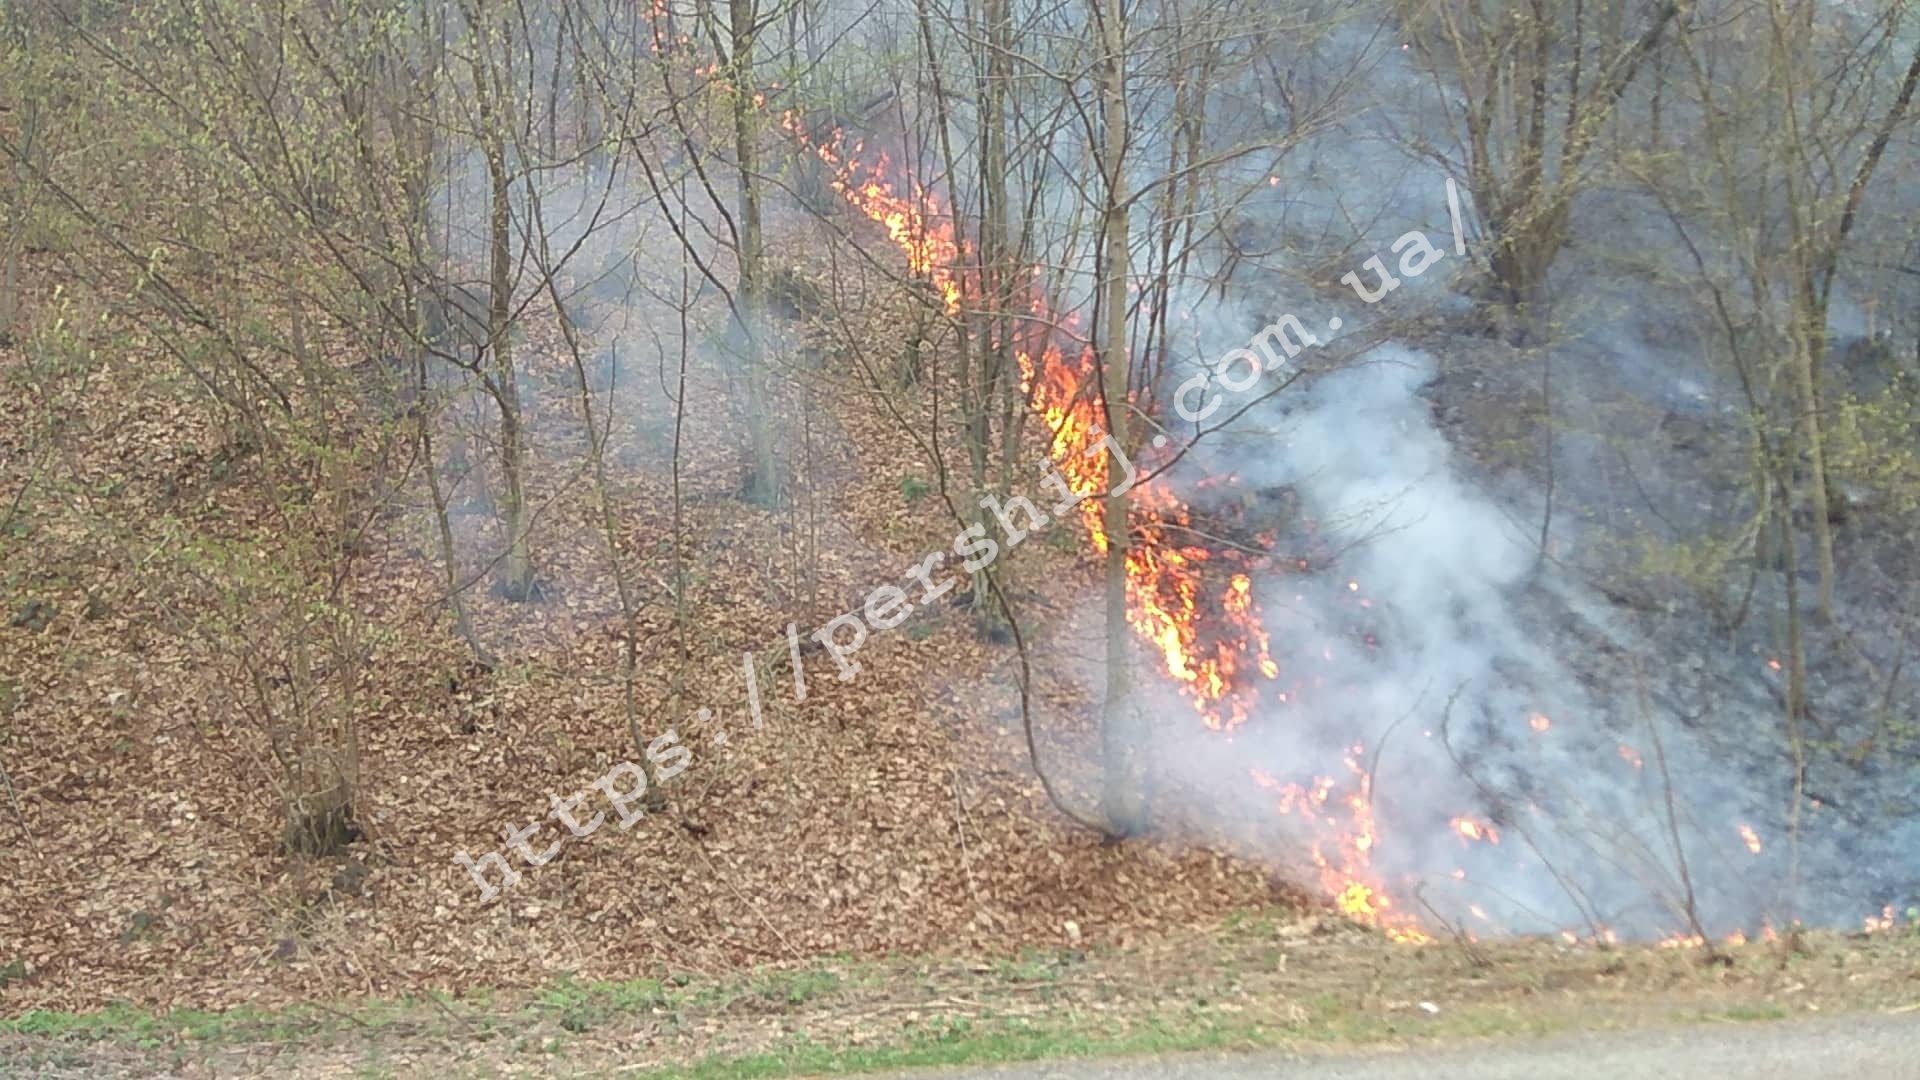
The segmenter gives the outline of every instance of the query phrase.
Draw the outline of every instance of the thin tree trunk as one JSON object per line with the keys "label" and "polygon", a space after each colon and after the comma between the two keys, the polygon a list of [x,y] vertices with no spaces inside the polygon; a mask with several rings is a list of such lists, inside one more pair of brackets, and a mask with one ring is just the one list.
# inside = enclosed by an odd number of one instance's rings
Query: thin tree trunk
{"label": "thin tree trunk", "polygon": [[734,329],[744,368],[748,406],[748,423],[754,461],[746,495],[749,500],[764,506],[778,506],[784,489],[775,454],[767,399],[766,366],[757,343],[756,323],[764,317],[765,272],[758,172],[757,123],[754,100],[753,57],[756,33],[754,0],[728,0],[733,93],[732,109],[739,194],[739,322]]}
{"label": "thin tree trunk", "polygon": [[[499,583],[501,594],[512,600],[526,600],[532,592],[533,570],[529,536],[528,510],[524,488],[525,457],[515,369],[511,344],[512,239],[511,234],[511,180],[508,172],[504,126],[511,121],[495,98],[499,87],[493,81],[493,71],[476,56],[473,71],[483,150],[489,181],[489,255],[488,354],[492,362],[491,391],[499,410],[500,450],[504,490],[502,505],[507,550]],[[475,50],[491,48],[483,30]]]}
{"label": "thin tree trunk", "polygon": [[1111,439],[1107,464],[1108,493],[1102,498],[1103,527],[1107,540],[1104,581],[1106,690],[1102,719],[1104,774],[1102,806],[1111,834],[1122,838],[1145,830],[1149,812],[1144,765],[1146,758],[1145,735],[1132,690],[1132,648],[1127,612],[1127,557],[1129,549],[1129,496],[1116,486],[1126,470],[1130,368],[1127,327],[1130,204],[1124,186],[1125,154],[1129,137],[1124,64],[1125,32],[1123,0],[1104,0],[1094,14],[1100,26],[1103,53],[1101,166],[1107,185],[1102,227],[1101,359],[1099,364],[1105,417]]}
{"label": "thin tree trunk", "polygon": [[1818,576],[1817,610],[1821,620],[1830,621],[1834,618],[1834,591],[1836,570],[1825,439],[1817,382],[1817,372],[1824,352],[1825,316],[1808,312],[1795,333],[1793,368],[1803,445],[1807,454],[1808,469],[1805,484],[1811,511]]}

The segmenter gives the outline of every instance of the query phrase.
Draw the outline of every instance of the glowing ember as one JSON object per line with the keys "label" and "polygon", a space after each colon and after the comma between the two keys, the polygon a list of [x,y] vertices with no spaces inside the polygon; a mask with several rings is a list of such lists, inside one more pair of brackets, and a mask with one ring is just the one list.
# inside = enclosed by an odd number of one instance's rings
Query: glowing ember
{"label": "glowing ember", "polygon": [[1743,823],[1738,826],[1738,831],[1745,845],[1751,854],[1759,855],[1762,850],[1762,844],[1754,829],[1748,825]]}
{"label": "glowing ember", "polygon": [[1618,747],[1619,756],[1634,768],[1640,770],[1643,766],[1643,760],[1640,754],[1632,747],[1622,742]]}
{"label": "glowing ember", "polygon": [[1464,839],[1499,844],[1498,831],[1491,825],[1463,816],[1456,816],[1450,821],[1450,826],[1455,833]]}
{"label": "glowing ember", "polygon": [[1551,720],[1543,714],[1535,713],[1530,716],[1529,723],[1532,730],[1537,733],[1544,733],[1551,728]]}

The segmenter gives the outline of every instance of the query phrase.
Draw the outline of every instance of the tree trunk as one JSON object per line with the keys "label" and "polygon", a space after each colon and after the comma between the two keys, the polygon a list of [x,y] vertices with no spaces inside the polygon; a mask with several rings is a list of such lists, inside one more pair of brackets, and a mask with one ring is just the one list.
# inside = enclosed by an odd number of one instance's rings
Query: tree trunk
{"label": "tree trunk", "polygon": [[1123,0],[1105,0],[1096,16],[1102,33],[1103,61],[1101,166],[1107,185],[1102,227],[1101,353],[1099,363],[1104,411],[1110,437],[1107,467],[1108,493],[1103,498],[1103,529],[1107,538],[1104,582],[1106,691],[1102,717],[1103,781],[1102,806],[1111,835],[1122,838],[1145,830],[1149,812],[1145,770],[1145,731],[1133,697],[1131,673],[1132,648],[1127,612],[1127,558],[1129,547],[1129,493],[1115,487],[1126,471],[1130,368],[1127,327],[1130,202],[1123,187],[1128,128],[1124,62],[1126,42]]}
{"label": "tree trunk", "polygon": [[1806,490],[1811,513],[1818,573],[1817,612],[1824,622],[1834,618],[1834,583],[1836,574],[1824,434],[1817,382],[1824,351],[1826,317],[1824,312],[1808,311],[1794,336],[1794,376],[1803,446],[1807,454]]}
{"label": "tree trunk", "polygon": [[[481,135],[489,180],[490,206],[489,234],[490,238],[487,344],[491,363],[491,391],[500,413],[500,449],[504,491],[502,504],[507,547],[498,586],[502,595],[515,601],[528,599],[533,589],[533,567],[528,534],[529,520],[524,488],[525,456],[516,377],[510,337],[512,313],[511,181],[507,167],[505,126],[511,119],[498,108],[491,66],[476,58],[473,63]],[[475,48],[489,48],[484,36]]]}
{"label": "tree trunk", "polygon": [[756,12],[753,0],[728,0],[733,92],[732,112],[739,193],[738,224],[739,263],[738,320],[734,329],[744,368],[753,463],[745,494],[750,501],[763,506],[777,506],[782,498],[783,485],[776,460],[768,410],[765,363],[756,342],[756,327],[764,315],[764,264],[753,82],[753,57]]}

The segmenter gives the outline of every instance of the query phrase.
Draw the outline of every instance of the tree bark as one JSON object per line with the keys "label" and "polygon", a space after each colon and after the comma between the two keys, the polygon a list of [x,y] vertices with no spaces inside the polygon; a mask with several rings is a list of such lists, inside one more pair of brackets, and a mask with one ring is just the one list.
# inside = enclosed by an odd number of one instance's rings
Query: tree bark
{"label": "tree bark", "polygon": [[[505,124],[510,120],[499,108],[491,67],[475,59],[474,70],[483,149],[489,181],[489,287],[487,327],[488,354],[491,362],[491,390],[500,414],[500,451],[504,491],[502,506],[507,547],[499,583],[502,595],[513,600],[526,600],[532,592],[533,570],[525,489],[525,450],[511,340],[512,245],[511,224],[511,179],[507,168]],[[487,49],[484,40],[475,48]]]}
{"label": "tree bark", "polygon": [[775,453],[767,401],[766,366],[758,345],[757,325],[765,313],[764,246],[758,178],[757,130],[753,83],[753,53],[756,35],[755,0],[728,0],[728,7],[733,94],[732,106],[739,201],[739,284],[738,321],[734,329],[744,368],[753,466],[745,494],[749,500],[763,506],[779,505],[784,487]]}
{"label": "tree bark", "polygon": [[1129,494],[1115,486],[1125,473],[1131,362],[1127,334],[1130,200],[1125,189],[1125,156],[1129,139],[1125,77],[1126,30],[1123,0],[1102,0],[1094,14],[1100,26],[1102,51],[1101,166],[1106,182],[1101,241],[1103,248],[1099,367],[1103,407],[1110,439],[1106,473],[1109,490],[1102,498],[1103,529],[1107,542],[1104,576],[1106,691],[1102,717],[1103,783],[1102,806],[1111,836],[1126,837],[1145,831],[1149,812],[1145,770],[1146,733],[1133,695],[1131,638],[1127,614],[1127,560],[1129,549]]}

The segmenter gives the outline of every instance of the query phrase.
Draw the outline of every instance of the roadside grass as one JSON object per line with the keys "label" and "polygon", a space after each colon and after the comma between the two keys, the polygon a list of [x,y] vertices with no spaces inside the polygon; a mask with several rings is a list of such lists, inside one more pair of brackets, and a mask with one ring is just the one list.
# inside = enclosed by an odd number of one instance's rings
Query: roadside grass
{"label": "roadside grass", "polygon": [[1769,1021],[1808,1011],[1919,1007],[1920,935],[1812,935],[1796,946],[1747,946],[1726,963],[1655,948],[1572,948],[1551,940],[1486,943],[1469,953],[1443,946],[1404,947],[1332,919],[1300,920],[1258,912],[1230,916],[1211,929],[1109,949],[1031,949],[999,958],[899,957],[862,961],[837,956],[721,977],[685,973],[618,981],[559,980],[538,991],[480,990],[268,1008],[146,1010],[124,1003],[85,1013],[38,1011],[0,1020],[0,1073],[132,1060],[153,1067],[257,1075],[264,1059],[280,1074],[417,1075],[421,1060],[443,1063],[446,1076],[513,1073],[596,1076],[612,1071],[687,1080],[727,1080],[1050,1059],[1291,1047],[1334,1049],[1398,1041],[1527,1036],[1662,1023]]}
{"label": "roadside grass", "polygon": [[1290,1029],[1188,1016],[1150,1018],[1123,1032],[1100,1031],[1073,1023],[1058,1024],[1019,1018],[937,1018],[885,1041],[864,1045],[824,1043],[800,1035],[770,1050],[744,1055],[715,1055],[687,1065],[665,1065],[644,1074],[666,1080],[740,1080],[820,1073],[853,1074],[922,1067],[997,1064],[1078,1057],[1134,1055],[1264,1047],[1287,1041]]}
{"label": "roadside grass", "polygon": [[[770,1049],[749,1054],[716,1054],[692,1063],[662,1065],[638,1074],[663,1080],[738,1080],[820,1074],[856,1074],[939,1066],[979,1066],[1062,1059],[1244,1051],[1290,1047],[1361,1047],[1412,1038],[1430,1039],[1544,1036],[1567,1030],[1624,1025],[1582,1023],[1574,1015],[1532,1016],[1502,1008],[1475,1009],[1437,1019],[1390,1021],[1354,1014],[1337,1007],[1274,1021],[1209,1013],[1198,1006],[1180,1012],[1132,1019],[1120,1031],[1108,1026],[1112,1018],[1090,1017],[1037,1021],[1026,1017],[936,1018],[886,1039],[864,1044],[824,1042],[799,1034]],[[1739,1008],[1715,1012],[1683,1013],[1664,1018],[1675,1023],[1760,1022],[1788,1017],[1780,1008]]]}
{"label": "roadside grass", "polygon": [[825,1000],[846,989],[871,985],[885,973],[838,958],[825,958],[803,968],[761,970],[732,978],[704,979],[679,974],[662,979],[583,982],[568,978],[502,1009],[496,1001],[509,995],[483,989],[461,995],[417,994],[336,1004],[305,1003],[270,1009],[245,1006],[219,1012],[191,1009],[151,1010],[120,1002],[89,1012],[31,1011],[14,1018],[0,1018],[0,1035],[65,1044],[107,1044],[150,1052],[184,1042],[201,1045],[294,1043],[335,1036],[394,1034],[427,1037],[481,1034],[522,1035],[551,1027],[576,1036],[618,1021],[650,1015],[720,1014],[744,1002],[759,1010],[790,1010]]}
{"label": "roadside grass", "polygon": [[186,1009],[152,1011],[121,1002],[88,1012],[34,1011],[0,1021],[0,1034],[76,1043],[109,1043],[149,1050],[184,1040],[204,1044],[293,1042],[327,1035],[395,1031],[423,1035],[539,1027],[548,1023],[576,1035],[616,1020],[657,1012],[721,1012],[741,1001],[789,1009],[831,997],[843,988],[871,983],[880,973],[851,969],[843,960],[805,968],[760,971],[729,979],[699,980],[683,975],[660,979],[582,982],[566,977],[507,1011],[493,1008],[496,992],[475,990],[457,998],[423,994],[331,1005],[305,1002],[276,1009],[241,1007],[221,1012]]}

